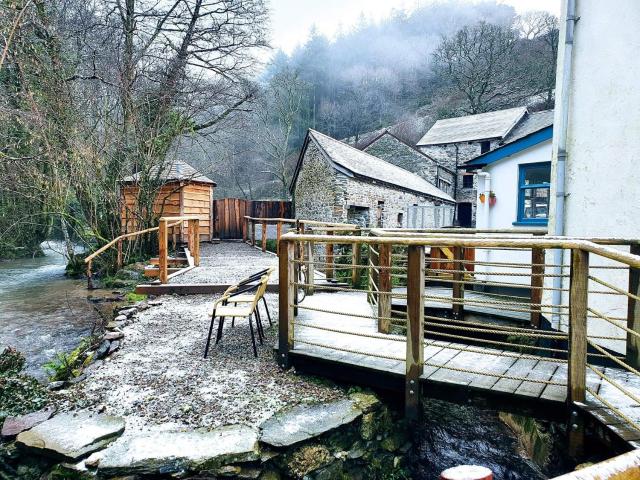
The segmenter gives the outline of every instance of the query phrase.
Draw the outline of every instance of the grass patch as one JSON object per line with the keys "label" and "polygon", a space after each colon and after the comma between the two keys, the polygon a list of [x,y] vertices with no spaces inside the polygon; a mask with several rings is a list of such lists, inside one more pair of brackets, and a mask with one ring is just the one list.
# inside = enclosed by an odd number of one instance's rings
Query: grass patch
{"label": "grass patch", "polygon": [[148,296],[145,294],[137,294],[133,292],[130,292],[126,294],[126,300],[131,303],[135,303],[146,300]]}

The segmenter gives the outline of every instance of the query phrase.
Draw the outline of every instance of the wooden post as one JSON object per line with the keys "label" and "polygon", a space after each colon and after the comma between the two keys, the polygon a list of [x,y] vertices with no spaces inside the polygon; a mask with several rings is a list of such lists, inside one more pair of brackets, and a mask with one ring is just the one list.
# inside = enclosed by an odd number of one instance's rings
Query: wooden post
{"label": "wooden post", "polygon": [[391,315],[391,289],[392,285],[391,278],[391,271],[390,267],[392,263],[391,248],[391,244],[378,244],[378,259],[379,263],[378,284],[379,293],[378,296],[378,331],[381,333],[389,333],[391,325],[389,318]]}
{"label": "wooden post", "polygon": [[262,224],[262,239],[261,237],[262,245],[262,252],[266,252],[267,238],[267,223],[263,219]]}
{"label": "wooden post", "polygon": [[120,269],[123,267],[123,241],[121,238],[117,243],[117,268]]}
{"label": "wooden post", "polygon": [[452,311],[454,319],[462,319],[464,314],[464,306],[462,302],[464,301],[464,286],[465,270],[463,262],[464,260],[464,251],[462,247],[453,247],[454,262],[452,290]]}
{"label": "wooden post", "polygon": [[315,269],[314,262],[314,249],[315,247],[314,242],[306,242],[307,254],[306,268],[307,274],[307,286],[305,287],[306,295],[314,295],[314,273]]}
{"label": "wooden post", "polygon": [[589,253],[582,250],[574,249],[571,254],[570,294],[569,307],[570,314],[569,321],[569,350],[568,373],[568,402],[573,402],[585,402],[586,374],[587,352],[587,316],[588,294]]}
{"label": "wooden post", "polygon": [[410,245],[408,249],[407,284],[407,317],[408,321],[407,332],[405,395],[405,415],[408,420],[413,421],[417,420],[420,415],[420,377],[423,373],[424,363],[424,294],[425,282],[424,269],[425,255],[423,246]]}
{"label": "wooden post", "polygon": [[542,301],[542,297],[544,281],[543,275],[545,270],[544,264],[545,262],[545,251],[541,248],[532,248],[531,253],[531,303],[534,304],[531,308],[530,321],[532,328],[539,328],[541,323],[541,309],[540,305]]}
{"label": "wooden post", "polygon": [[[356,286],[359,284],[360,278],[361,244],[359,243],[353,243],[352,246],[352,272],[351,278],[352,286]],[[359,229],[352,233],[356,236],[361,236],[361,232]]]}
{"label": "wooden post", "polygon": [[160,283],[164,284],[167,283],[168,271],[168,242],[167,221],[161,219],[159,223],[158,237],[159,241],[159,277]]}
{"label": "wooden post", "polygon": [[[369,261],[369,267],[368,271],[369,275],[369,290],[374,291],[378,288],[379,280],[379,276],[377,270],[379,266],[379,256],[377,251],[378,245],[369,245],[368,251]],[[377,298],[375,293],[369,293],[369,303],[372,304],[376,303]]]}
{"label": "wooden post", "polygon": [[87,287],[90,291],[91,290],[95,288],[93,284],[92,277],[92,262],[91,260],[87,262],[87,272],[86,270],[87,278]]}
{"label": "wooden post", "polygon": [[277,246],[276,250],[278,254],[279,252],[279,243],[282,232],[282,222],[278,221],[277,224]]}
{"label": "wooden post", "polygon": [[200,262],[200,250],[199,227],[199,219],[195,219],[193,220],[189,220],[189,227],[191,243],[191,247],[190,251],[194,259],[194,265],[198,266]]}
{"label": "wooden post", "polygon": [[325,243],[325,253],[326,251],[325,260],[326,263],[325,268],[325,275],[327,280],[334,279],[334,245],[329,243]]}
{"label": "wooden post", "polygon": [[243,218],[243,241],[245,243],[247,242],[248,228],[248,220],[245,216],[245,218]]}
{"label": "wooden post", "polygon": [[256,227],[255,220],[251,219],[253,220],[250,220],[251,226],[251,244],[254,248],[256,245]]}
{"label": "wooden post", "polygon": [[[626,354],[626,360],[629,365],[637,369],[640,368],[640,338],[630,333],[627,333]],[[640,301],[628,296],[627,323],[627,327],[635,332],[640,332]],[[629,266],[629,275],[628,292],[636,296],[640,296],[640,269]],[[630,253],[636,255],[640,255],[640,244],[632,244],[630,247]]]}
{"label": "wooden post", "polygon": [[281,367],[285,369],[290,367],[289,351],[294,348],[294,309],[291,303],[294,301],[294,264],[293,260],[295,252],[295,246],[293,242],[283,242],[279,259],[279,340],[278,363]]}

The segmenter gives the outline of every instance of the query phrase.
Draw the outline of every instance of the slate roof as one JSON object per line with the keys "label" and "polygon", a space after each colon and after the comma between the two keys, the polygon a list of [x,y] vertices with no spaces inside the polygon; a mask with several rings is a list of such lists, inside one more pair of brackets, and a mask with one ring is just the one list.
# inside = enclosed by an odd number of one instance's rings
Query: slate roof
{"label": "slate roof", "polygon": [[[149,176],[155,179],[157,175],[158,179],[165,183],[173,182],[186,181],[205,183],[216,185],[216,183],[198,171],[193,167],[187,163],[181,160],[174,160],[170,162],[166,162],[163,166],[163,171],[158,175],[160,166],[155,166],[150,169]],[[139,181],[140,173],[136,173],[125,177],[121,180],[125,183],[135,183]]]}
{"label": "slate roof", "polygon": [[502,139],[508,134],[527,112],[526,107],[517,107],[509,109],[467,116],[438,120],[418,142],[417,146],[437,145],[497,138]]}
{"label": "slate roof", "polygon": [[503,140],[499,145],[504,145],[511,143],[542,129],[553,125],[554,113],[554,109],[528,113],[527,115]]}
{"label": "slate roof", "polygon": [[[339,170],[351,175],[379,181],[428,196],[435,197],[450,202],[455,202],[452,197],[417,175],[355,148],[321,133],[310,129],[307,135]],[[298,171],[304,154],[304,148],[298,163]],[[296,182],[297,171],[292,181]]]}

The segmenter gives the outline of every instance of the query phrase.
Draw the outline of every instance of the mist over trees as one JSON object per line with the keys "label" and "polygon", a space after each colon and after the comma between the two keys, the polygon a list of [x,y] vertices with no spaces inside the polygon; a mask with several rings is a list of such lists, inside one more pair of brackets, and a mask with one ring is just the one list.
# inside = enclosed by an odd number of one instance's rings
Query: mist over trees
{"label": "mist over trees", "polygon": [[[271,155],[272,144],[264,135],[264,119],[270,116],[281,117],[269,105],[258,103],[238,141],[243,145],[247,134],[255,141],[252,155],[234,156],[238,161],[255,164],[250,186],[239,189],[221,170],[212,164],[217,146],[200,155],[209,159],[203,163],[219,181],[218,193],[222,195],[246,195],[249,190],[253,197],[287,198],[282,182],[289,176],[283,171],[292,169],[307,129],[312,127],[338,139],[347,138],[356,144],[361,134],[396,124],[394,132],[414,143],[438,118],[476,113],[522,105],[535,109],[552,108],[558,36],[557,18],[545,12],[534,12],[518,17],[512,7],[491,2],[469,4],[461,1],[433,3],[410,12],[397,11],[381,23],[371,23],[362,18],[356,27],[329,40],[312,28],[306,42],[289,55],[277,51],[259,80],[264,91],[269,91],[285,76],[295,79],[297,112],[289,111],[288,120],[292,119],[285,156],[280,152],[277,160]],[[231,137],[224,148],[233,150],[235,138]]]}
{"label": "mist over trees", "polygon": [[[136,172],[141,191],[135,216],[140,229],[155,224],[152,205],[159,190],[161,167],[177,158],[187,161],[217,182],[216,197],[287,198],[289,181],[306,131],[310,127],[354,143],[364,133],[391,125],[407,141],[416,141],[437,118],[527,104],[535,108],[552,107],[557,47],[557,18],[540,12],[517,18],[513,8],[490,1],[475,4],[456,0],[434,3],[409,12],[397,11],[379,24],[362,19],[357,26],[330,40],[312,28],[308,40],[289,55],[276,50],[266,66],[257,61],[268,46],[268,7],[263,0],[172,0],[160,3],[147,0],[1,0],[0,15],[0,256],[36,253],[40,242],[54,233],[86,245],[100,245],[120,234],[121,201],[117,181]],[[150,247],[142,238],[130,256],[145,253]]]}

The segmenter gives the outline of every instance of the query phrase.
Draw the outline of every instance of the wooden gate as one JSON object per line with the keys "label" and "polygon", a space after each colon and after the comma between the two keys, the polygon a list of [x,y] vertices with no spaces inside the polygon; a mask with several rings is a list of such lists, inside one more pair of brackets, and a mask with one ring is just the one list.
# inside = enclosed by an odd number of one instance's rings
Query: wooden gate
{"label": "wooden gate", "polygon": [[215,229],[216,237],[222,239],[242,239],[245,226],[244,217],[249,216],[263,218],[290,218],[292,209],[291,201],[269,200],[250,200],[234,198],[224,198],[215,201]]}

